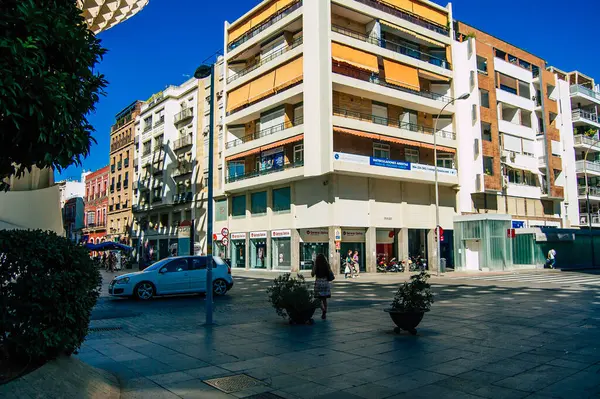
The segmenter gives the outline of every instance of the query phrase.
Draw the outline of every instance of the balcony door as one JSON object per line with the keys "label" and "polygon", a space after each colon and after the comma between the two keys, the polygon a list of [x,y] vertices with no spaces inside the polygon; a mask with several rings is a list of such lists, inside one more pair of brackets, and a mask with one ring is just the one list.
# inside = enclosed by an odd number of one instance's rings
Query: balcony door
{"label": "balcony door", "polygon": [[263,115],[262,115],[260,119],[260,136],[265,136],[276,132],[283,129],[283,125],[285,121],[285,112],[284,108],[281,108]]}
{"label": "balcony door", "polygon": [[387,105],[376,103],[374,102],[372,105],[372,113],[373,123],[384,125],[387,125],[388,115],[388,110]]}

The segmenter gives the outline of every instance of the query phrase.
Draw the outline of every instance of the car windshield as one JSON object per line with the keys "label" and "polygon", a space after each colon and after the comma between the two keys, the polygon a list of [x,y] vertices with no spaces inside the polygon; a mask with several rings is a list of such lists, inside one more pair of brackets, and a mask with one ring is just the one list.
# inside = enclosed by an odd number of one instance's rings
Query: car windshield
{"label": "car windshield", "polygon": [[154,271],[159,269],[163,266],[169,261],[173,259],[171,258],[166,258],[164,259],[159,261],[155,263],[143,270],[145,272]]}

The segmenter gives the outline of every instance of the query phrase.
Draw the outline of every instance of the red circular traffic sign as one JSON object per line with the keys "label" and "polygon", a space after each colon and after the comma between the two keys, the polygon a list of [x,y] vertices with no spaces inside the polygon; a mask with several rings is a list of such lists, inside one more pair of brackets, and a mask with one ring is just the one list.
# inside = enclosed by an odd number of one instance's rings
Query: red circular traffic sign
{"label": "red circular traffic sign", "polygon": [[228,245],[229,239],[226,237],[225,236],[222,240],[222,244],[225,246],[227,246]]}
{"label": "red circular traffic sign", "polygon": [[229,234],[229,229],[226,227],[224,227],[223,229],[222,227],[221,234],[223,237],[227,237]]}

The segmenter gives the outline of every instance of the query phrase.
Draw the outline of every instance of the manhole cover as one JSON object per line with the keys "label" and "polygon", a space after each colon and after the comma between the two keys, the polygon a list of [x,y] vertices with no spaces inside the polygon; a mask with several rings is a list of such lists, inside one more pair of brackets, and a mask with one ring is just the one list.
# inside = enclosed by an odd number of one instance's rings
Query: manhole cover
{"label": "manhole cover", "polygon": [[205,383],[214,387],[226,393],[231,393],[241,391],[259,385],[264,385],[261,381],[255,379],[244,374],[239,374],[241,375],[237,375],[213,379],[204,381]]}
{"label": "manhole cover", "polygon": [[106,327],[97,327],[89,328],[89,333],[96,332],[115,331],[120,330],[123,328],[120,326],[108,326]]}

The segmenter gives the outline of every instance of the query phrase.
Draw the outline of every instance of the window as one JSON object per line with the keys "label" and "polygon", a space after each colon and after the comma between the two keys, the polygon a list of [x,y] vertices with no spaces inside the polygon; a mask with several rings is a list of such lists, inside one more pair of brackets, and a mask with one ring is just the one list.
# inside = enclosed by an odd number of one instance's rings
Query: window
{"label": "window", "polygon": [[441,168],[454,169],[455,166],[454,161],[454,157],[452,154],[438,153],[437,160],[437,166]]}
{"label": "window", "polygon": [[303,144],[298,145],[294,146],[294,163],[297,164],[302,164],[304,161],[304,153]]}
{"label": "window", "polygon": [[477,58],[477,68],[479,73],[488,74],[487,59],[478,55]]}
{"label": "window", "polygon": [[227,199],[222,199],[220,200],[216,200],[215,203],[215,220],[218,221],[226,221],[228,212],[227,211]]}
{"label": "window", "polygon": [[387,105],[373,102],[372,107],[372,117],[373,123],[385,125],[389,124],[388,123],[388,110]]}
{"label": "window", "polygon": [[489,176],[493,176],[494,174],[493,162],[493,158],[491,157],[484,156],[483,159],[483,165],[484,173]]}
{"label": "window", "polygon": [[242,176],[245,174],[245,161],[230,161],[228,165],[229,171],[228,176],[229,174],[229,178],[233,177]]}
{"label": "window", "polygon": [[273,212],[280,212],[289,211],[291,208],[291,191],[290,187],[283,187],[285,188],[274,189],[272,193],[273,193]]}
{"label": "window", "polygon": [[373,143],[373,157],[376,158],[386,159],[390,159],[390,145],[386,144],[378,143]]}
{"label": "window", "polygon": [[144,119],[144,131],[147,131],[151,129],[152,125],[152,116],[149,116]]}
{"label": "window", "polygon": [[187,271],[188,269],[188,264],[187,259],[183,258],[184,259],[177,259],[172,261],[167,264],[165,268],[168,273],[183,272]]}
{"label": "window", "polygon": [[251,196],[251,211],[253,215],[258,215],[265,214],[267,210],[267,195],[266,190],[262,192],[252,193]]}
{"label": "window", "polygon": [[413,163],[418,163],[419,161],[419,150],[417,149],[406,148],[405,151],[405,161]]}
{"label": "window", "polygon": [[195,257],[193,258],[192,259],[192,270],[203,270],[207,268],[207,258],[205,257]]}
{"label": "window", "polygon": [[484,89],[479,89],[480,95],[480,105],[483,107],[488,108],[490,107],[489,102],[489,91]]}
{"label": "window", "polygon": [[492,141],[492,133],[491,124],[486,122],[483,122],[482,120],[481,125],[482,135],[482,139],[488,141]]}
{"label": "window", "polygon": [[518,95],[524,98],[531,99],[531,97],[530,84],[519,80],[518,83],[519,92]]}
{"label": "window", "polygon": [[494,49],[495,56],[504,60],[506,60],[506,53],[500,50],[496,49]]}
{"label": "window", "polygon": [[231,201],[232,203],[232,216],[235,217],[244,217],[246,212],[246,196],[244,195],[240,195],[238,196],[234,196]]}

